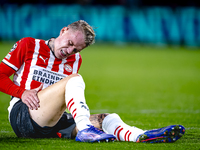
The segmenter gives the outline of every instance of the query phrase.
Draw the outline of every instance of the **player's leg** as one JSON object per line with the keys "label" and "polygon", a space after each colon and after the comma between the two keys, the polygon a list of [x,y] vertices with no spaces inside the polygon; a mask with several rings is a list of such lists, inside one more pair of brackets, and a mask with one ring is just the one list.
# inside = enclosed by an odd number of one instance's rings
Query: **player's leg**
{"label": "player's leg", "polygon": [[96,126],[94,127],[101,129],[99,130],[103,130],[102,125],[103,121],[106,116],[111,115],[108,113],[104,113],[100,114],[92,114],[89,119],[90,119],[91,122],[93,126]]}
{"label": "player's leg", "polygon": [[[43,90],[38,93],[38,97],[40,100],[40,108],[37,110],[30,110],[30,114],[32,118],[36,123],[42,127],[46,126],[51,127],[55,125],[59,120],[66,108],[68,108],[68,109],[72,115],[76,123],[78,130],[83,132],[78,133],[79,137],[77,141],[87,142],[91,142],[100,141],[106,139],[112,139],[116,138],[112,135],[108,135],[104,133],[101,133],[95,129],[89,119],[90,115],[89,109],[85,101],[84,91],[85,87],[85,83],[80,75],[75,74],[69,76],[54,84]],[[87,136],[83,137],[81,133],[89,133]]]}
{"label": "player's leg", "polygon": [[37,110],[29,110],[32,118],[36,123],[42,127],[47,126],[51,127],[55,125],[58,121],[67,107],[69,111],[70,111],[74,119],[79,130],[85,129],[86,128],[90,128],[86,125],[92,125],[89,119],[90,115],[89,109],[85,101],[84,93],[85,85],[85,84],[81,76],[77,74],[73,74],[50,86],[43,90],[38,93],[38,97],[40,100],[40,108]]}
{"label": "player's leg", "polygon": [[93,126],[89,118],[90,116],[89,108],[88,107],[86,103],[84,94],[85,84],[81,76],[76,76],[78,77],[71,78],[66,85],[65,90],[66,90],[65,99],[68,110],[70,111],[76,123],[77,129],[79,130],[78,134],[77,132],[76,141],[85,142],[94,142],[99,141],[97,142],[104,141],[112,141],[116,138],[114,136],[110,134],[106,134]]}
{"label": "player's leg", "polygon": [[118,141],[131,141],[136,142],[137,137],[141,134],[146,132],[138,128],[129,126],[130,125],[125,124],[117,114],[112,114],[104,113],[102,114],[95,114],[90,116],[90,120],[93,125],[101,130],[102,130],[107,133],[114,135]]}
{"label": "player's leg", "polygon": [[[92,125],[100,130],[104,130],[102,128],[102,123],[104,119],[108,114],[109,116],[109,113],[105,113],[101,114],[94,114],[90,115],[90,119],[89,117],[91,124],[92,122]],[[72,137],[76,137],[76,136],[78,132],[78,130],[76,126],[72,132]]]}
{"label": "player's leg", "polygon": [[40,108],[37,110],[29,110],[31,118],[39,125],[42,127],[47,126],[51,127],[55,125],[58,121],[66,109],[65,96],[65,87],[68,81],[72,78],[78,76],[77,74],[73,74],[50,86],[38,92],[38,97],[40,101]]}
{"label": "player's leg", "polygon": [[131,141],[136,142],[137,137],[141,134],[145,132],[144,131],[138,128],[129,126],[130,125],[125,124],[117,114],[112,114],[105,113],[101,114],[95,114],[90,116],[90,120],[93,125],[101,130],[102,130],[107,133],[114,135],[118,141]]}
{"label": "player's leg", "polygon": [[131,141],[136,142],[136,140],[139,135],[144,133],[145,131],[136,127],[133,127],[128,125],[122,121],[118,114],[112,113],[114,114],[109,114],[109,115],[105,117],[102,123],[102,130],[103,128],[104,132],[109,133],[115,135],[117,140],[120,141]]}
{"label": "player's leg", "polygon": [[119,116],[120,115],[114,114],[109,114],[103,119],[102,124],[102,128],[104,132],[115,135],[117,140],[122,141],[142,142],[156,143],[159,142],[174,142],[180,138],[181,138],[184,133],[185,133],[185,129],[183,126],[179,125],[172,125],[165,127],[157,129],[144,131],[136,127],[132,127],[123,122]]}

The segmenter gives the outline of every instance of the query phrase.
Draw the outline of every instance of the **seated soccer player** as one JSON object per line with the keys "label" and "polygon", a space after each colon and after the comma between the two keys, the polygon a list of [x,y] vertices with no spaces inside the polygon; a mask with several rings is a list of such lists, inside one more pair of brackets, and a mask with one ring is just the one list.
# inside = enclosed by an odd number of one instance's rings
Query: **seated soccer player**
{"label": "seated soccer player", "polygon": [[[15,133],[18,137],[33,138],[51,138],[55,137],[74,138],[78,141],[83,142],[88,142],[113,141],[116,139],[120,141],[147,142],[173,142],[179,139],[184,134],[185,130],[183,126],[179,125],[174,125],[155,130],[145,131],[135,127],[131,127],[123,122],[117,114],[104,114],[90,115],[90,112],[85,100],[84,94],[85,84],[81,76],[77,74],[81,64],[81,57],[79,52],[94,42],[95,35],[93,29],[84,21],[80,20],[69,25],[61,29],[59,36],[46,41],[32,38],[24,38],[17,42],[0,64],[0,91],[1,91],[12,96],[8,110],[9,110],[9,121]],[[9,77],[14,74],[13,82]],[[70,114],[65,112],[66,108],[70,111]]]}
{"label": "seated soccer player", "polygon": [[[85,136],[84,141],[100,141],[104,140],[108,141],[112,141],[115,137],[100,131],[92,125],[89,119],[90,114],[84,99],[76,100],[81,95],[76,95],[70,98],[71,92],[66,92],[65,88],[66,84],[71,77],[76,76],[81,65],[82,59],[79,53],[88,46],[94,43],[95,34],[92,27],[86,22],[81,20],[69,24],[68,26],[62,28],[57,38],[52,38],[46,41],[41,39],[36,39],[29,37],[23,38],[16,43],[0,64],[0,91],[1,91],[12,96],[8,110],[9,110],[9,121],[14,131],[18,137],[43,138],[58,137],[58,131],[61,131],[65,133],[65,137],[71,138],[72,132],[77,124],[78,130],[87,130],[87,136]],[[65,112],[66,106],[72,111],[73,117]],[[12,82],[9,77],[14,74]]]}

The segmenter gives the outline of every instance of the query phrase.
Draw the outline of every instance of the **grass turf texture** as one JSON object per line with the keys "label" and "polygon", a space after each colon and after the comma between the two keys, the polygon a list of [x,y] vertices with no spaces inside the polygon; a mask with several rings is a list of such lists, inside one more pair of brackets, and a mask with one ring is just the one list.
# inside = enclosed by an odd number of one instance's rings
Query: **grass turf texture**
{"label": "grass turf texture", "polygon": [[[200,84],[200,51],[185,48],[140,46],[131,45],[125,46],[101,45],[96,44],[88,48],[81,52],[83,59],[82,65],[80,72],[84,79],[86,84],[86,97],[87,103],[91,110],[91,114],[98,113],[118,113],[127,124],[144,129],[149,129],[158,128],[173,124],[180,124],[186,127],[186,133],[182,138],[174,143],[166,143],[152,144],[125,142],[103,143],[80,143],[73,140],[59,139],[31,139],[17,138],[14,133],[9,123],[7,108],[9,104],[9,96],[0,92],[0,149],[75,149],[160,149],[200,149]],[[1,53],[0,58],[2,60],[14,43],[10,44],[1,42],[0,47]]]}

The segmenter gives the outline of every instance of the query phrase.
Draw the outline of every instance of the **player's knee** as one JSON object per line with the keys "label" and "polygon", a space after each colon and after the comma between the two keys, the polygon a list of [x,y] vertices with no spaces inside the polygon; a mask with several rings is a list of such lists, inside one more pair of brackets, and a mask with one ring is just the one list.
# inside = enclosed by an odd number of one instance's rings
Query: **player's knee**
{"label": "player's knee", "polygon": [[113,118],[120,118],[120,116],[118,114],[114,113],[108,115],[110,116],[108,117]]}
{"label": "player's knee", "polygon": [[84,89],[85,89],[85,83],[81,75],[79,74],[74,74],[70,76],[66,84],[66,88],[80,87]]}
{"label": "player's knee", "polygon": [[108,114],[104,117],[103,121],[103,123],[108,122],[109,122],[113,119],[116,118],[120,119],[120,116],[117,114],[115,113],[111,113],[113,114]]}

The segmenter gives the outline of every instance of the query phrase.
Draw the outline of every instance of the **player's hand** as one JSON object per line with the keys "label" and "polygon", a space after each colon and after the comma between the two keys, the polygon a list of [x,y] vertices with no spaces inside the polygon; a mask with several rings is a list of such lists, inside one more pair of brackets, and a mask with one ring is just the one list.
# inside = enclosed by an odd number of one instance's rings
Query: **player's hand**
{"label": "player's hand", "polygon": [[23,93],[21,98],[23,103],[25,103],[29,108],[29,109],[33,110],[34,109],[36,110],[40,107],[39,102],[40,102],[38,98],[37,93],[41,90],[42,90],[43,85],[42,83],[39,87],[31,90],[25,90],[24,93]]}

